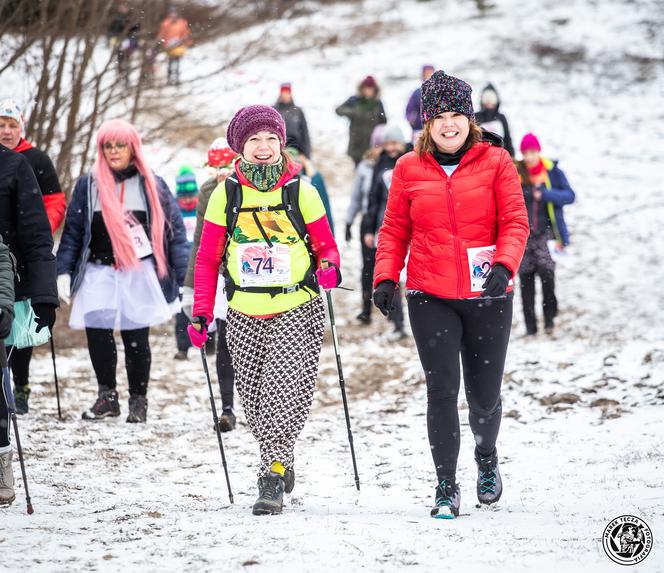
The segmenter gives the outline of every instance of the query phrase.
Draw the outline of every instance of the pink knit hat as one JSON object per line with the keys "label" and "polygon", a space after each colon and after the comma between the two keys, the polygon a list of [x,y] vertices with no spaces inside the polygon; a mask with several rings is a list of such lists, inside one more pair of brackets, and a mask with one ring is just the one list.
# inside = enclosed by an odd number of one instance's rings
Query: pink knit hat
{"label": "pink knit hat", "polygon": [[521,153],[528,151],[534,151],[541,152],[541,146],[537,137],[532,133],[527,133],[523,138],[520,145],[520,149]]}
{"label": "pink knit hat", "polygon": [[228,125],[226,136],[231,149],[241,155],[245,143],[251,136],[261,131],[269,131],[276,134],[280,139],[282,148],[285,144],[286,136],[286,129],[284,121],[280,113],[270,106],[260,105],[251,105],[240,109],[233,117]]}

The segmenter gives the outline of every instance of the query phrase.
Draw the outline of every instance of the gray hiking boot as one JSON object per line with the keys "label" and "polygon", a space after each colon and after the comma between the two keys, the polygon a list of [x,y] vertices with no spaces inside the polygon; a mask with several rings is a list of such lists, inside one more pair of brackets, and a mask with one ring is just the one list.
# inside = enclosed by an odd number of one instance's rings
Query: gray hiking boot
{"label": "gray hiking boot", "polygon": [[498,502],[502,494],[502,481],[498,466],[498,461],[497,450],[494,450],[493,454],[484,457],[475,450],[475,458],[478,468],[477,491],[478,500],[482,504],[489,505]]}
{"label": "gray hiking boot", "polygon": [[14,478],[12,466],[12,461],[13,453],[11,450],[0,455],[0,505],[9,505],[15,500],[14,482]]}
{"label": "gray hiking boot", "polygon": [[286,469],[284,477],[285,493],[289,494],[293,491],[295,482],[295,474],[294,469]]}
{"label": "gray hiking boot", "polygon": [[126,421],[128,423],[145,423],[147,418],[148,401],[146,396],[131,394],[129,400],[129,412]]}
{"label": "gray hiking boot", "polygon": [[283,497],[285,486],[284,479],[280,474],[271,471],[258,479],[259,496],[253,507],[252,511],[254,515],[264,515],[281,514],[283,506]]}
{"label": "gray hiking boot", "polygon": [[435,504],[431,511],[431,516],[437,519],[453,519],[459,516],[460,500],[460,490],[458,484],[452,483],[444,479],[440,481],[435,492]]}

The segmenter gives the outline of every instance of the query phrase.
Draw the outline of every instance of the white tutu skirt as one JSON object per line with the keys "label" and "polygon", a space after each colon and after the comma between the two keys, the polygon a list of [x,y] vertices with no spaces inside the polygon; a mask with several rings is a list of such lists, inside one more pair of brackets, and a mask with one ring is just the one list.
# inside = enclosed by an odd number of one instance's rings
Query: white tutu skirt
{"label": "white tutu skirt", "polygon": [[180,308],[177,300],[169,306],[162,292],[152,258],[140,260],[140,269],[130,270],[118,270],[111,266],[87,263],[82,283],[73,301],[69,324],[72,329],[96,328],[130,330],[153,326],[167,322]]}

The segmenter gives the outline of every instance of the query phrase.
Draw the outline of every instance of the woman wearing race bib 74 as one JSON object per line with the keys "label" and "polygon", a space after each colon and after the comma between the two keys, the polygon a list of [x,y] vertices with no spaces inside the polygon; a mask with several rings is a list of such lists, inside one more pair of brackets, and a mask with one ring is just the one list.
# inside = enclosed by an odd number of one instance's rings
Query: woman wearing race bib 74
{"label": "woman wearing race bib 74", "polygon": [[459,515],[460,491],[455,477],[460,441],[457,397],[460,385],[459,355],[463,364],[465,391],[469,409],[469,423],[475,439],[475,458],[478,466],[477,495],[481,504],[497,503],[502,491],[496,447],[501,415],[500,391],[511,324],[513,298],[511,280],[519,267],[529,232],[528,220],[517,172],[499,138],[481,130],[474,121],[470,85],[439,70],[422,84],[422,116],[424,127],[415,151],[402,156],[395,165],[374,270],[374,304],[385,314],[389,312],[407,252],[409,256],[406,284],[410,322],[427,381],[427,420],[430,445],[437,474],[437,485],[432,517],[453,518]]}
{"label": "woman wearing race bib 74", "polygon": [[[222,257],[225,263],[224,275],[229,305],[227,320],[227,338],[235,372],[236,385],[250,429],[260,448],[258,479],[259,496],[253,508],[255,515],[281,513],[284,492],[290,493],[294,484],[294,445],[308,417],[313,397],[324,328],[324,309],[318,288],[333,289],[340,284],[339,255],[322,202],[315,188],[298,177],[299,166],[291,162],[285,152],[285,125],[280,113],[268,106],[254,105],[240,109],[228,125],[227,140],[232,149],[242,155],[234,166],[234,173],[215,189],[208,204],[195,266],[193,320],[189,330],[192,343],[199,348],[205,343],[206,327],[212,322],[214,302]],[[330,266],[321,265],[325,258]]]}

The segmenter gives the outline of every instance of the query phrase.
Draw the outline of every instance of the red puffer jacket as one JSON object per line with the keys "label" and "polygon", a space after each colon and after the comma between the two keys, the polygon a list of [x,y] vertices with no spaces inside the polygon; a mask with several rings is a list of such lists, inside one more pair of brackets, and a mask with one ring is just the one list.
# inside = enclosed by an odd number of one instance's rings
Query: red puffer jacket
{"label": "red puffer jacket", "polygon": [[[481,141],[465,153],[457,169],[449,177],[429,152],[421,157],[412,151],[399,159],[394,170],[383,224],[380,230],[374,275],[374,285],[388,279],[397,282],[410,246],[406,287],[442,298],[460,299],[478,297],[481,291],[477,284],[483,282],[482,275],[475,279],[475,289],[471,290],[471,274],[467,249],[496,245],[493,263],[499,262],[514,273],[518,271],[529,233],[527,214],[517,172],[507,151]],[[488,274],[487,263],[481,273]]]}

